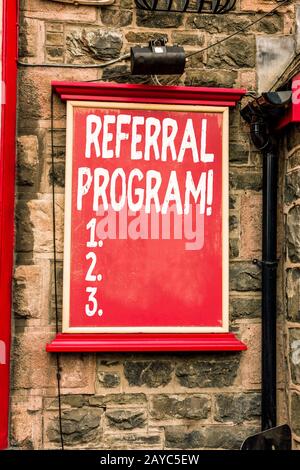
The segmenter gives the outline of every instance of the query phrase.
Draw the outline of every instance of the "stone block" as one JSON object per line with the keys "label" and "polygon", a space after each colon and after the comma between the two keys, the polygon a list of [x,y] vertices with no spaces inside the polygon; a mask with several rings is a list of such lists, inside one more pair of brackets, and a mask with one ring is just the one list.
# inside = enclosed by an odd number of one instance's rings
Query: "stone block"
{"label": "stone block", "polygon": [[162,38],[168,39],[168,35],[167,33],[151,31],[131,31],[131,30],[125,33],[125,35],[126,41],[135,45],[148,45],[149,41],[152,40]]}
{"label": "stone block", "polygon": [[230,142],[229,153],[229,159],[232,164],[246,164],[248,163],[250,150],[249,149],[249,144],[244,142]]}
{"label": "stone block", "polygon": [[38,55],[38,43],[37,38],[39,34],[41,28],[41,24],[38,20],[30,18],[23,17],[20,25],[19,40],[19,56],[23,58],[28,57],[34,57]]}
{"label": "stone block", "polygon": [[38,166],[38,141],[37,136],[33,135],[26,135],[18,137],[17,142],[17,160],[18,168],[17,173],[18,183],[24,185],[34,185],[36,179],[36,175]]}
{"label": "stone block", "polygon": [[[32,229],[34,242],[34,251],[37,253],[53,253],[53,233],[52,200],[47,200],[33,199],[27,203],[30,213],[30,221]],[[63,195],[56,194],[55,208],[56,216],[56,246],[57,252],[62,252],[63,246],[63,218],[64,214],[63,209]]]}
{"label": "stone block", "polygon": [[241,190],[245,190],[260,191],[262,188],[262,173],[255,170],[251,168],[247,168],[247,170],[243,170],[239,169],[235,170],[231,169],[230,172],[229,177],[230,189]]}
{"label": "stone block", "polygon": [[109,28],[115,27],[125,27],[131,25],[133,20],[133,12],[129,10],[119,9],[108,9],[102,8],[101,11],[101,20],[103,25],[111,27]]}
{"label": "stone block", "polygon": [[287,148],[288,152],[293,151],[296,147],[300,145],[300,140],[299,136],[300,130],[300,123],[294,123],[287,127],[286,132],[286,140]]}
{"label": "stone block", "polygon": [[90,406],[94,406],[102,408],[114,408],[124,406],[127,408],[134,407],[140,407],[147,404],[147,396],[143,393],[115,393],[113,394],[97,395],[89,397],[89,402]]}
{"label": "stone block", "polygon": [[15,338],[13,348],[13,355],[12,362],[14,366],[12,383],[14,389],[31,389],[56,387],[56,362],[55,357],[46,352],[46,345],[51,339],[48,333],[29,332],[24,334],[20,334]]}
{"label": "stone block", "polygon": [[232,262],[230,265],[230,273],[229,277],[230,281],[230,290],[243,292],[250,291],[259,291],[261,288],[261,271],[259,267],[250,262]]}
{"label": "stone block", "polygon": [[56,162],[53,168],[51,163],[50,166],[48,177],[49,184],[52,186],[53,184],[58,187],[63,188],[65,187],[65,164],[60,162]]}
{"label": "stone block", "polygon": [[228,426],[207,425],[204,427],[197,426],[197,429],[188,429],[183,426],[174,426],[165,427],[165,438],[166,448],[185,449],[201,449],[205,448],[210,449],[217,449],[238,450],[245,438],[259,431],[259,426]]}
{"label": "stone block", "polygon": [[244,390],[251,389],[259,389],[261,382],[261,324],[250,324],[240,325],[240,331],[239,338],[246,344],[248,349],[242,352],[239,372],[237,380],[237,384],[240,384]]}
{"label": "stone block", "polygon": [[95,359],[94,355],[78,354],[73,353],[72,355],[62,355],[60,360],[61,372],[61,387],[64,393],[72,393],[75,388],[77,393],[94,393],[95,373]]}
{"label": "stone block", "polygon": [[[62,412],[62,430],[64,443],[69,446],[97,441],[100,439],[102,430],[101,427],[101,418],[104,411],[92,408],[85,408],[66,410]],[[49,441],[55,443],[60,443],[59,421],[55,415],[53,418],[49,420],[46,432]]]}
{"label": "stone block", "polygon": [[[247,27],[252,22],[261,17],[261,15],[251,14],[234,14],[230,15],[230,21],[227,15],[207,15],[203,14],[199,15],[194,15],[190,14],[187,20],[186,27],[193,29],[197,29],[208,33],[212,35],[219,34],[229,34],[239,32],[243,28]],[[283,29],[283,18],[280,14],[276,13],[269,17],[265,18],[253,25],[250,31],[253,31],[268,34],[275,34]],[[253,13],[253,8],[251,8],[251,9]],[[246,37],[249,36],[245,34]]]}
{"label": "stone block", "polygon": [[[214,68],[231,68],[235,69],[246,68],[251,68],[255,67],[256,60],[255,37],[251,35],[246,35],[242,36],[236,36],[212,48],[208,52],[207,66]],[[215,42],[215,39],[211,39],[209,44]]]}
{"label": "stone block", "polygon": [[221,387],[227,387],[233,384],[237,374],[240,360],[240,356],[236,354],[221,354],[223,353],[215,354],[203,353],[202,355],[194,358],[178,362],[175,371],[176,378],[180,385],[187,388],[192,388]]}
{"label": "stone block", "polygon": [[294,328],[289,329],[289,349],[291,378],[292,382],[296,385],[300,385],[300,329]]}
{"label": "stone block", "polygon": [[41,413],[29,412],[26,408],[26,404],[18,405],[17,406],[13,405],[11,409],[10,436],[10,445],[12,448],[16,448],[20,450],[35,450],[42,447],[42,437],[41,433],[42,421]]}
{"label": "stone block", "polygon": [[43,274],[41,266],[35,265],[24,265],[16,267],[14,278],[14,290],[13,303],[14,311],[18,316],[26,318],[39,318],[41,315],[41,308],[42,304],[41,299],[43,283],[42,278]]}
{"label": "stone block", "polygon": [[261,395],[258,393],[239,393],[233,394],[219,394],[215,396],[216,404],[215,420],[221,422],[230,422],[239,424],[245,421],[258,420],[261,414]]}
{"label": "stone block", "polygon": [[126,449],[130,450],[145,449],[145,450],[152,449],[163,449],[163,439],[162,433],[152,431],[154,432],[145,433],[132,431],[128,433],[123,432],[123,433],[118,434],[116,429],[113,434],[106,434],[104,442],[101,447],[110,450],[112,449],[117,450],[122,450]]}
{"label": "stone block", "polygon": [[130,430],[138,428],[142,428],[146,426],[146,421],[147,417],[144,411],[138,410],[132,410],[117,409],[113,410],[106,411],[106,416],[109,426],[116,429],[123,430]]}
{"label": "stone block", "polygon": [[16,250],[19,252],[25,252],[30,253],[33,249],[33,245],[34,241],[32,227],[30,220],[30,210],[26,201],[18,201],[16,207]]}
{"label": "stone block", "polygon": [[293,432],[299,437],[300,437],[300,394],[298,393],[293,393],[291,399],[291,424]]}
{"label": "stone block", "polygon": [[207,419],[209,415],[211,407],[211,400],[208,395],[200,394],[186,395],[183,394],[179,395],[153,395],[151,402],[151,416],[155,419],[159,420],[170,419]]}
{"label": "stone block", "polygon": [[184,80],[184,84],[187,86],[220,87],[233,87],[237,78],[237,72],[230,70],[215,70],[204,69],[199,72],[196,72],[189,70],[185,73]]}
{"label": "stone block", "polygon": [[125,378],[127,379],[129,386],[140,386],[145,385],[151,388],[155,388],[166,385],[171,382],[172,376],[173,367],[170,362],[157,360],[158,361],[125,361],[124,366],[124,370]]}
{"label": "stone block", "polygon": [[119,57],[123,44],[123,38],[122,33],[118,30],[98,29],[77,29],[68,31],[66,40],[67,54],[67,62],[79,62],[90,63],[94,60],[101,60],[103,61],[113,59]]}
{"label": "stone block", "polygon": [[183,21],[183,15],[178,13],[162,12],[150,12],[141,10],[137,10],[137,14],[136,21],[138,27],[153,28],[173,28],[175,29],[182,25]]}
{"label": "stone block", "polygon": [[300,169],[297,169],[287,174],[285,178],[285,201],[288,205],[289,204],[300,198]]}
{"label": "stone block", "polygon": [[97,19],[97,8],[92,6],[86,6],[61,3],[54,1],[34,0],[23,0],[20,10],[26,12],[26,16],[54,21],[72,21],[88,23],[95,22]]}
{"label": "stone block", "polygon": [[[287,162],[288,168],[288,170],[290,170],[300,167],[300,149],[296,149],[289,157]],[[297,195],[297,199],[299,196],[298,189],[296,195]]]}
{"label": "stone block", "polygon": [[299,228],[300,224],[300,206],[296,206],[291,208],[287,215],[286,230],[287,243],[288,251],[288,255],[289,259],[293,262],[300,262],[300,232]]}
{"label": "stone block", "polygon": [[259,318],[261,315],[261,299],[254,297],[231,297],[229,302],[231,319],[233,320],[248,319]]}
{"label": "stone block", "polygon": [[116,372],[98,371],[97,374],[97,380],[100,387],[107,388],[115,388],[119,386],[120,384],[120,375]]}
{"label": "stone block", "polygon": [[300,268],[295,268],[293,269],[288,269],[286,273],[286,298],[287,316],[288,320],[295,322],[300,322]]}
{"label": "stone block", "polygon": [[251,259],[260,256],[262,243],[262,196],[251,192],[245,192],[241,197],[241,210],[240,214],[241,220],[240,251],[240,257],[244,259]]}
{"label": "stone block", "polygon": [[172,43],[177,44],[183,46],[203,46],[205,42],[205,35],[203,34],[199,34],[195,33],[175,31],[176,32],[172,32]]}

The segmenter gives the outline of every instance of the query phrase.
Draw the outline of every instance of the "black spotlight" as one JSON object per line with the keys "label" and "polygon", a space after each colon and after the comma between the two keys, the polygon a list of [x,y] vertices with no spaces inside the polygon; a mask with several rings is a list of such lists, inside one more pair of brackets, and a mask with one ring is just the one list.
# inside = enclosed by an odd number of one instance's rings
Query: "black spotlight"
{"label": "black spotlight", "polygon": [[184,48],[176,45],[172,46],[166,46],[167,39],[163,38],[161,38],[150,41],[148,47],[141,47],[137,46],[131,48],[131,71],[132,75],[169,75],[176,74],[181,75],[184,71],[186,60]]}

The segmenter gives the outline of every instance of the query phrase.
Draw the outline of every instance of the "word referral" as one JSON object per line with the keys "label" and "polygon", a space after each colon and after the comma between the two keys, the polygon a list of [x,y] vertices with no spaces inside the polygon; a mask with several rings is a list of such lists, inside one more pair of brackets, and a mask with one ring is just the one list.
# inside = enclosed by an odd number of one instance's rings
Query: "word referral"
{"label": "word referral", "polygon": [[[207,152],[207,119],[194,119],[188,118],[177,120],[168,117],[162,118],[125,114],[105,114],[101,116],[94,114],[89,114],[86,119],[85,157],[87,164],[78,168],[77,209],[81,212],[85,197],[92,191],[92,208],[95,213],[101,207],[107,211],[110,203],[114,211],[121,211],[126,204],[131,211],[138,212],[143,208],[149,214],[154,206],[156,213],[166,214],[170,205],[176,205],[177,214],[188,214],[192,204],[199,206],[200,213],[210,215],[212,210],[206,211],[207,205],[213,205],[213,182],[214,172],[212,166],[216,155]],[[104,160],[116,159],[120,161],[120,166],[111,170],[107,169]],[[180,165],[184,162],[195,165],[195,171],[183,171]],[[175,162],[177,169],[165,169],[161,166],[169,162]],[[94,161],[94,159],[102,160],[102,165],[94,165],[88,166],[88,161]],[[128,159],[134,163],[128,170]],[[127,164],[122,167],[122,163],[126,158]],[[148,169],[152,166],[157,169]]]}

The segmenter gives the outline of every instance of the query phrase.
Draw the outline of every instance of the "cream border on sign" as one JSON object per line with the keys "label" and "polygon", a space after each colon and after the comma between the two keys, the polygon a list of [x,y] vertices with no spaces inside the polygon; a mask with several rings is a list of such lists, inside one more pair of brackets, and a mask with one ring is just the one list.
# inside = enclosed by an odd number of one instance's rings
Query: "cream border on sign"
{"label": "cream border on sign", "polygon": [[[95,101],[67,101],[66,164],[65,189],[64,245],[63,282],[63,333],[112,333],[116,334],[135,333],[227,333],[229,329],[229,219],[229,112],[228,107],[181,105],[167,105],[140,103],[99,102]],[[222,114],[222,326],[216,327],[152,327],[70,327],[70,279],[71,245],[72,201],[72,169],[73,147],[73,116],[75,107],[113,109],[166,110],[184,112],[218,113]]]}

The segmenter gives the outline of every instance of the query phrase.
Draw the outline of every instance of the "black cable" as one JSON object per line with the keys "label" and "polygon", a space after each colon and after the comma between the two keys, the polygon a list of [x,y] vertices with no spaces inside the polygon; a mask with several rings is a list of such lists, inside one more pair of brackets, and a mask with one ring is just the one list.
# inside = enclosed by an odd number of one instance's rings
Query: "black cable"
{"label": "black cable", "polygon": [[62,63],[29,63],[18,60],[17,63],[18,65],[26,67],[38,67],[61,68],[75,68],[84,69],[91,68],[89,69],[105,68],[116,63],[128,60],[131,54],[127,53],[115,59],[109,60],[109,61],[98,64],[99,63],[89,64],[84,64]]}
{"label": "black cable", "polygon": [[246,31],[254,25],[262,20],[266,17],[272,14],[278,9],[285,4],[290,2],[292,0],[283,0],[275,7],[271,10],[262,15],[261,17],[257,19],[245,26],[238,29],[238,30],[222,39],[203,48],[197,51],[195,51],[191,53],[186,56],[187,59],[195,55],[203,52],[222,43],[235,36],[241,33]]}
{"label": "black cable", "polygon": [[[53,226],[53,245],[54,267],[54,286],[55,308],[56,329],[56,333],[60,332],[59,331],[58,304],[57,276],[57,264],[56,241],[56,227],[55,204],[55,178],[54,149],[54,93],[52,88],[51,97],[51,151],[52,173],[52,196],[53,202],[52,206]],[[61,449],[64,450],[64,445],[62,427],[62,420],[61,397],[61,374],[60,357],[59,353],[56,353],[56,363],[57,371],[56,375],[57,379],[57,393],[58,397],[59,419],[59,428],[61,445]]]}

